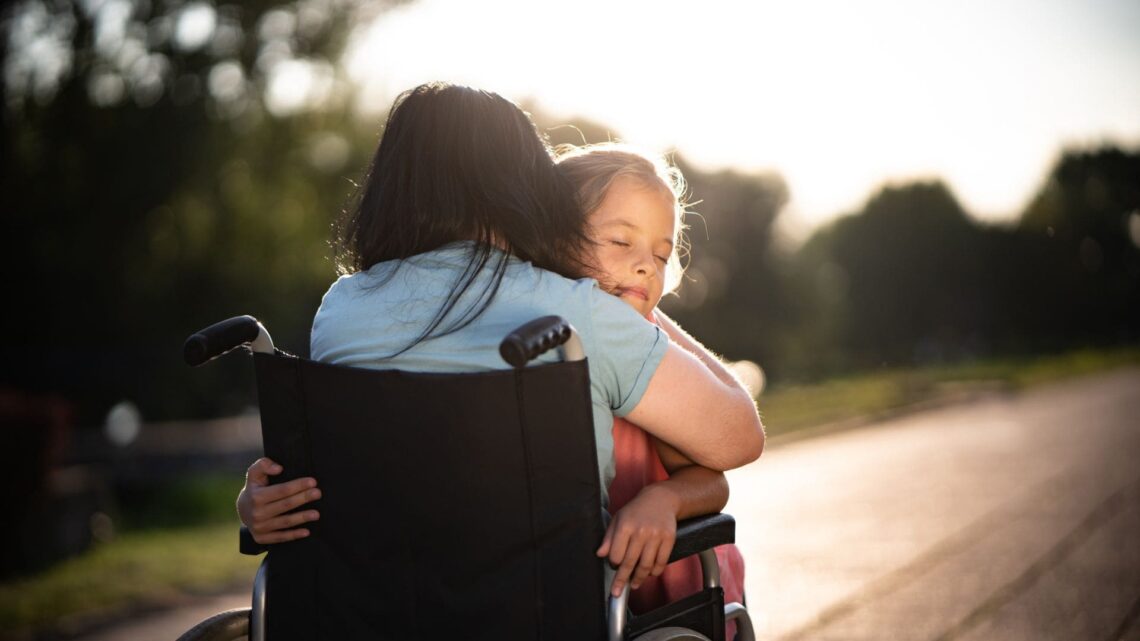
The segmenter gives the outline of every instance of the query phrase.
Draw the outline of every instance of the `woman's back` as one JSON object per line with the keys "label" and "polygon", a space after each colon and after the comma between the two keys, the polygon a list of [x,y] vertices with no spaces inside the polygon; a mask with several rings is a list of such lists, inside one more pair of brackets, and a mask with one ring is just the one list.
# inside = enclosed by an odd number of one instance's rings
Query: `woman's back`
{"label": "woman's back", "polygon": [[[401,261],[391,261],[337,280],[326,294],[314,320],[312,336],[312,359],[347,366],[400,369],[423,372],[473,372],[507,368],[497,349],[502,338],[519,325],[540,316],[556,314],[566,318],[580,333],[590,369],[595,433],[602,487],[607,488],[613,476],[611,427],[614,414],[620,416],[636,406],[667,347],[668,337],[621,301],[601,291],[593,280],[570,280],[517,259],[509,259],[502,281],[487,307],[462,328],[416,342],[468,264],[474,244],[463,241]],[[445,329],[460,320],[468,310],[480,308],[494,281],[489,269],[478,276],[441,325]],[[553,361],[557,355],[547,354],[540,360]]]}

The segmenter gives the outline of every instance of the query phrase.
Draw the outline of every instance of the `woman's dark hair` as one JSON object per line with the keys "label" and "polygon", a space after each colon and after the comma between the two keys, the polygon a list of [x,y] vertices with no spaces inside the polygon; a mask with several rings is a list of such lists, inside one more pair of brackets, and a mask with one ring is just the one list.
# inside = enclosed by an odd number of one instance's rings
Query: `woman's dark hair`
{"label": "woman's dark hair", "polygon": [[493,286],[477,295],[473,303],[439,332],[446,334],[466,326],[487,308],[499,288],[511,255],[573,279],[591,273],[585,259],[589,242],[585,220],[573,190],[556,170],[550,149],[527,114],[512,102],[492,92],[443,83],[429,83],[406,91],[396,99],[356,202],[337,225],[337,265],[344,274],[363,270],[385,261],[408,258],[457,241],[475,241],[465,269],[416,343],[434,334],[483,271],[490,269]]}

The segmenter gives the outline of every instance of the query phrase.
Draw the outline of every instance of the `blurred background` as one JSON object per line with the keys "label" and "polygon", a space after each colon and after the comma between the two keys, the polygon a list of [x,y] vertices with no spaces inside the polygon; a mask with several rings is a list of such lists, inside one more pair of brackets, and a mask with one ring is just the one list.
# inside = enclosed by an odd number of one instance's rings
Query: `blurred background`
{"label": "blurred background", "polygon": [[[110,612],[219,589],[247,576],[254,562],[233,555],[232,500],[259,446],[250,363],[232,357],[195,372],[181,364],[181,343],[192,330],[246,312],[264,321],[279,345],[304,356],[312,314],[335,275],[329,245],[331,222],[353,195],[394,95],[423,81],[448,80],[493,89],[523,104],[554,143],[619,139],[670,154],[690,183],[689,276],[664,307],[712,349],[741,364],[774,435],[985,390],[1012,388],[1140,360],[1140,43],[1140,4],[1126,0],[1077,3],[872,1],[564,3],[348,0],[210,2],[206,0],[29,0],[0,9],[3,48],[0,117],[0,204],[6,297],[0,402],[5,502],[0,631],[67,631]],[[164,550],[182,570],[133,570],[151,548]],[[100,579],[110,570],[130,579],[112,588]]]}

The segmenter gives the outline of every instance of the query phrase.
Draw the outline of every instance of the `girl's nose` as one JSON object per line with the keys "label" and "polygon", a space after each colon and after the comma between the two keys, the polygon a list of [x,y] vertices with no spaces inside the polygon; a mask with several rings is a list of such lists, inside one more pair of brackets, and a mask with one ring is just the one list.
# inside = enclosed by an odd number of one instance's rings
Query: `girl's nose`
{"label": "girl's nose", "polygon": [[638,255],[634,265],[635,272],[639,275],[650,275],[653,271],[653,256],[649,253],[644,253]]}

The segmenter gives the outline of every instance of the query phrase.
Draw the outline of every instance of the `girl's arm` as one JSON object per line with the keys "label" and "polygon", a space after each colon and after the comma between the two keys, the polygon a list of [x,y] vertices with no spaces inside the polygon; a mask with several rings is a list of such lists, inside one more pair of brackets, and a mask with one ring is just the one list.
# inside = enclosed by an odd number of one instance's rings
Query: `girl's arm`
{"label": "girl's arm", "polygon": [[718,512],[727,504],[729,489],[724,474],[696,465],[677,450],[656,438],[651,437],[661,460],[670,477],[645,487],[633,499],[614,515],[597,553],[599,557],[607,557],[618,569],[611,587],[612,595],[618,596],[628,581],[632,589],[637,589],[648,576],[659,576],[664,571],[675,542],[677,521],[700,515]]}
{"label": "girl's arm", "polygon": [[246,481],[237,499],[237,508],[241,522],[248,527],[256,542],[263,545],[290,541],[308,536],[310,531],[300,525],[320,519],[318,511],[313,509],[290,513],[293,509],[320,498],[321,493],[314,478],[306,477],[275,485],[269,485],[269,477],[282,473],[283,468],[271,459],[263,457],[254,462],[247,470]]}
{"label": "girl's arm", "polygon": [[653,443],[665,469],[669,473],[669,478],[653,485],[666,485],[677,498],[676,520],[683,520],[692,517],[720,512],[726,506],[729,496],[729,486],[723,472],[711,470],[696,464],[670,445],[658,439],[651,437]]}
{"label": "girl's arm", "polygon": [[[618,567],[611,591],[617,597],[627,581],[636,590],[649,575],[658,576],[663,572],[675,542],[677,520],[721,511],[728,501],[729,486],[723,473],[697,464],[680,451],[659,438],[669,428],[661,429],[666,419],[675,421],[677,417],[655,416],[662,421],[650,432],[656,451],[670,478],[646,487],[614,516],[597,553]],[[756,445],[755,455],[742,461],[728,461],[724,469],[745,463],[759,456],[764,440],[763,429],[750,396],[728,368],[713,354],[683,330],[658,308],[654,320],[690,359],[672,359],[692,375],[694,370],[704,377],[696,380],[687,399],[672,398],[672,408],[677,409],[699,401],[722,401],[727,398],[729,403],[739,405],[747,399],[747,411],[733,406],[730,416],[740,422],[737,432],[745,437],[738,441],[747,458],[750,440]],[[708,424],[703,421],[690,424],[677,434],[684,439],[702,433],[693,426]],[[659,409],[651,405],[641,415],[654,416]],[[639,424],[637,408],[628,418]],[[750,419],[755,419],[755,432],[750,432]],[[691,413],[686,420],[698,420]],[[669,379],[677,390],[676,379]],[[666,377],[677,375],[667,370]],[[650,399],[651,404],[659,399]]]}

